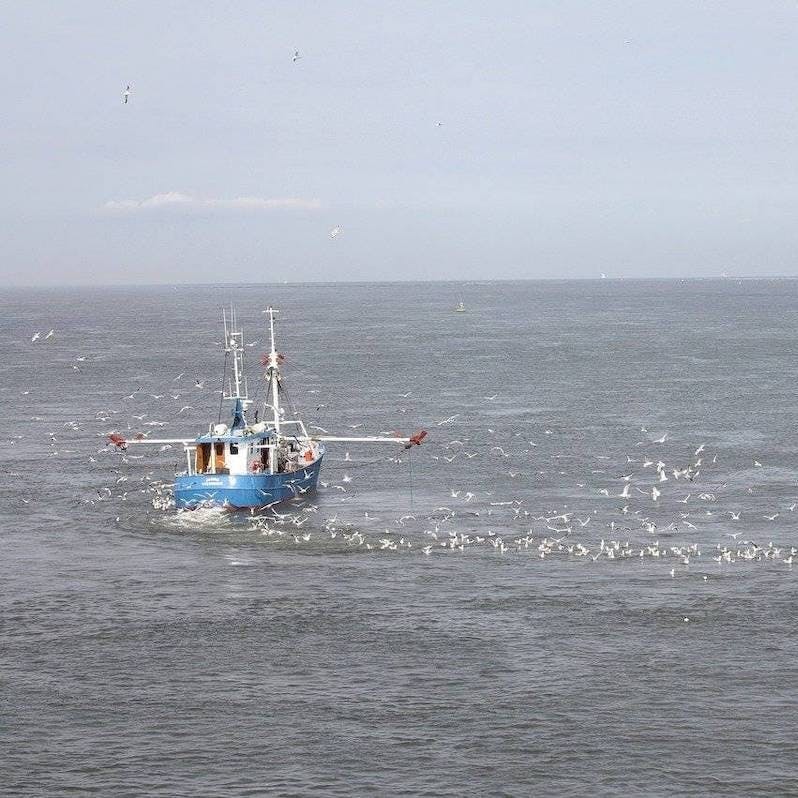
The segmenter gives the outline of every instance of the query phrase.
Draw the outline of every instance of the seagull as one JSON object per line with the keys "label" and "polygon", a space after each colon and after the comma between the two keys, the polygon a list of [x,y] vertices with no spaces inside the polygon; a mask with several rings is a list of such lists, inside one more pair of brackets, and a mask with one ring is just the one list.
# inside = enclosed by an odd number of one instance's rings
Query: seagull
{"label": "seagull", "polygon": [[41,336],[40,332],[36,331],[38,332],[35,332],[31,339],[31,343],[32,342],[38,341]]}
{"label": "seagull", "polygon": [[51,329],[45,336],[45,340],[49,339],[53,337],[54,337],[54,329]]}
{"label": "seagull", "polygon": [[659,444],[661,444],[665,442],[668,436],[668,433],[665,433],[662,437],[652,442]]}
{"label": "seagull", "polygon": [[299,51],[295,50],[292,58],[292,62],[295,63],[302,57]]}
{"label": "seagull", "polygon": [[336,226],[331,230],[329,234],[330,238],[336,238],[341,232],[341,228],[340,226]]}
{"label": "seagull", "polygon": [[128,84],[125,89],[123,93],[123,104],[128,104],[129,97],[131,93],[131,88],[129,84]]}

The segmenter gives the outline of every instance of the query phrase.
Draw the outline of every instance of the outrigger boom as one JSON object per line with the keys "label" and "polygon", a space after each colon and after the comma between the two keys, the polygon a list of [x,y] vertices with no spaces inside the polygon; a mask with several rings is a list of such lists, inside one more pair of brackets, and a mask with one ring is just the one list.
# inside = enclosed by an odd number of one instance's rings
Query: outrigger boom
{"label": "outrigger boom", "polygon": [[410,442],[410,438],[383,436],[346,437],[336,436],[320,436],[312,439],[328,442],[391,442],[406,443]]}
{"label": "outrigger boom", "polygon": [[[267,390],[262,409],[272,411],[270,422],[258,421],[257,411],[254,424],[247,421],[247,410],[252,403],[247,394],[247,383],[244,373],[244,347],[243,332],[237,328],[236,312],[223,313],[226,359],[232,357],[232,373],[224,398],[233,401],[231,425],[221,423],[211,424],[207,433],[191,438],[149,438],[140,433],[129,440],[116,432],[108,436],[110,443],[123,450],[130,445],[154,444],[164,446],[178,444],[185,448],[187,470],[176,476],[174,490],[176,507],[183,508],[212,505],[255,509],[294,497],[316,488],[326,442],[369,443],[398,443],[409,449],[422,443],[427,434],[423,429],[410,436],[360,436],[310,435],[296,412],[287,420],[280,400],[284,391],[280,368],[286,358],[276,350],[274,327],[276,310],[269,307],[270,351],[261,358]],[[289,432],[283,429],[289,426],[294,428]]]}
{"label": "outrigger boom", "polygon": [[[333,436],[290,436],[298,441],[343,442],[379,442],[409,444],[413,445],[415,436],[408,437],[374,436],[353,437]],[[185,446],[192,445],[196,440],[192,438],[158,439],[144,438],[135,438],[129,439],[123,438],[119,441],[111,441],[118,446],[140,444],[180,444]]]}

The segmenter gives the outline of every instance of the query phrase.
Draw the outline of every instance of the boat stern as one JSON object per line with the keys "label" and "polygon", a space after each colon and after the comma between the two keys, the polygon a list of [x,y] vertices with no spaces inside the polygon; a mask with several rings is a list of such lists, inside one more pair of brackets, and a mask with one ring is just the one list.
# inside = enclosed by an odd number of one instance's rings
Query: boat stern
{"label": "boat stern", "polygon": [[323,454],[305,467],[290,472],[271,474],[265,473],[237,475],[208,473],[176,476],[174,486],[175,505],[179,509],[194,509],[201,507],[224,506],[233,509],[243,508],[247,509],[263,507],[306,494],[316,490]]}

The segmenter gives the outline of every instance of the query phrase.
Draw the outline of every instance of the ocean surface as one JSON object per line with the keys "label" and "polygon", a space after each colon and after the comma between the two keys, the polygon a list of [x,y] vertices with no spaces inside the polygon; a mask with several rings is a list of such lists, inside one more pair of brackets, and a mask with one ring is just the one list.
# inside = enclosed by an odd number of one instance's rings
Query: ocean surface
{"label": "ocean surface", "polygon": [[[634,281],[252,286],[7,290],[0,299],[2,470],[0,485],[0,793],[5,796],[131,796],[798,795],[797,580],[790,549],[798,546],[796,395],[798,380],[798,281]],[[428,429],[426,443],[409,454],[394,444],[329,444],[318,494],[257,517],[208,510],[178,513],[169,504],[169,481],[185,465],[181,448],[140,447],[123,454],[106,445],[106,434],[194,435],[219,417],[222,361],[221,306],[235,302],[248,340],[250,394],[260,394],[258,356],[266,347],[265,306],[279,307],[278,334],[290,396],[307,423],[349,436]],[[452,312],[462,294],[467,313]]]}

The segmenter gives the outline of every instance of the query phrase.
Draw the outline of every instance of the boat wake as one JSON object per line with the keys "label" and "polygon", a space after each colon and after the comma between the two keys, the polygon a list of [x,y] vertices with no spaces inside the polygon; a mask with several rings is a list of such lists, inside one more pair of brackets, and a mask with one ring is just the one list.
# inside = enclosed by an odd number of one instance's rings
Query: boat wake
{"label": "boat wake", "polygon": [[175,512],[173,508],[158,508],[162,510],[153,521],[160,527],[173,530],[213,532],[222,534],[237,531],[235,526],[232,522],[232,516],[225,508],[218,506],[199,507],[192,510],[179,510]]}

